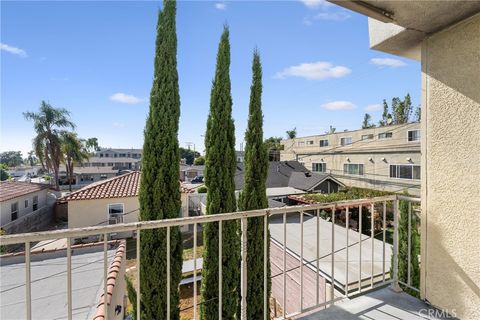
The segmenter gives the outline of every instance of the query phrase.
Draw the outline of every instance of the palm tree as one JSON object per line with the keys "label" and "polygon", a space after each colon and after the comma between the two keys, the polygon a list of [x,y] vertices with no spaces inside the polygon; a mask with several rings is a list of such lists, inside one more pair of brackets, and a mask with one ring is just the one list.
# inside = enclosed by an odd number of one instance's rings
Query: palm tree
{"label": "palm tree", "polygon": [[27,155],[26,161],[27,161],[29,165],[33,167],[35,164],[36,162],[37,164],[37,159],[34,154],[36,153],[34,152],[36,151],[32,150],[28,152],[28,157]]}
{"label": "palm tree", "polygon": [[87,149],[90,153],[92,153],[96,151],[99,151],[99,148],[98,139],[94,137],[93,138],[89,138],[85,140],[85,144]]}
{"label": "palm tree", "polygon": [[65,163],[67,176],[69,184],[69,191],[72,191],[72,184],[74,169],[74,164],[82,164],[84,160],[88,160],[89,154],[86,148],[78,137],[76,133],[72,132],[63,132],[61,137],[62,139],[61,149],[63,156],[63,162]]}
{"label": "palm tree", "polygon": [[59,173],[59,166],[62,159],[61,140],[61,136],[64,131],[63,128],[75,128],[74,123],[69,120],[70,112],[63,108],[54,108],[48,103],[42,100],[39,112],[38,113],[30,112],[23,112],[25,119],[33,121],[36,134],[35,138],[33,140],[33,145],[36,155],[39,159],[43,167],[54,172],[55,184],[55,189],[59,189],[58,177]]}
{"label": "palm tree", "polygon": [[287,137],[288,139],[292,139],[296,138],[297,132],[296,128],[291,129],[293,130],[288,130],[286,131]]}

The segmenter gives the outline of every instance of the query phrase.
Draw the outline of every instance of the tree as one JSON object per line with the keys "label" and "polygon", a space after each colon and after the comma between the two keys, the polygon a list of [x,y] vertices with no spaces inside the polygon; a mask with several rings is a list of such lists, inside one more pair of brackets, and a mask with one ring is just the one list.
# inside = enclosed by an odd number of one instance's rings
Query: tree
{"label": "tree", "polygon": [[9,167],[15,167],[21,165],[23,162],[23,160],[21,151],[8,151],[0,153],[0,163],[3,164],[7,165]]}
{"label": "tree", "polygon": [[191,165],[193,164],[195,158],[199,157],[200,155],[200,153],[195,151],[195,152],[189,149],[187,149],[180,147],[179,150],[180,154],[180,158],[186,160],[186,164]]}
{"label": "tree", "polygon": [[382,120],[379,121],[379,126],[386,126],[390,124],[391,124],[391,119],[392,117],[390,113],[389,112],[389,107],[385,99],[383,101],[383,107]]}
{"label": "tree", "polygon": [[134,287],[134,285],[131,280],[128,276],[125,276],[126,285],[127,289],[127,295],[129,300],[132,307],[132,309],[128,316],[130,316],[132,320],[136,320],[137,312],[137,298],[136,291]]}
{"label": "tree", "polygon": [[205,163],[205,157],[201,156],[200,156],[196,158],[195,159],[193,163],[195,165],[204,165]]}
{"label": "tree", "polygon": [[35,156],[35,152],[36,151],[32,150],[28,152],[28,157],[25,159],[26,161],[30,166],[34,166],[38,161],[38,160]]}
{"label": "tree", "polygon": [[324,133],[326,134],[332,134],[336,132],[336,128],[331,125],[329,126],[329,130]]}
{"label": "tree", "polygon": [[420,122],[421,120],[421,106],[418,106],[415,111],[415,116],[414,114],[415,120],[415,122]]}
{"label": "tree", "polygon": [[371,123],[371,115],[367,113],[365,113],[363,122],[362,123],[362,129],[366,129],[375,127],[375,125]]}
{"label": "tree", "polygon": [[396,124],[404,124],[409,122],[412,109],[411,99],[409,94],[407,94],[402,102],[401,98],[395,97],[392,99],[392,103],[393,123]]}
{"label": "tree", "polygon": [[99,151],[100,149],[98,142],[98,139],[94,137],[93,137],[85,140],[85,144],[86,148],[89,153],[94,153],[95,151]]}
{"label": "tree", "polygon": [[61,135],[65,131],[61,129],[68,128],[74,129],[75,125],[69,119],[70,112],[63,108],[54,108],[48,103],[42,100],[39,112],[38,113],[30,112],[23,113],[25,119],[34,121],[34,127],[36,134],[35,138],[33,140],[33,144],[36,155],[39,159],[43,167],[53,171],[55,180],[54,183],[56,189],[59,190],[59,183],[58,179],[59,173],[59,166],[62,159],[61,144]]}
{"label": "tree", "polygon": [[291,129],[293,130],[287,130],[286,133],[288,139],[292,139],[296,138],[297,134],[297,132],[296,128]]}
{"label": "tree", "polygon": [[[180,161],[178,137],[180,106],[177,65],[176,6],[176,1],[164,0],[163,5],[163,10],[159,11],[157,28],[156,47],[154,66],[154,78],[150,98],[150,106],[145,128],[139,198],[140,206],[140,217],[141,221],[175,218],[179,216],[181,206],[179,182],[179,165]],[[167,230],[163,228],[151,230],[142,230],[141,237],[141,262],[140,266],[141,296],[141,313],[143,319],[166,319],[167,305]],[[170,234],[170,319],[179,319],[179,293],[178,286],[181,279],[182,257],[182,245],[180,229],[176,227],[170,227]]]}
{"label": "tree", "polygon": [[280,137],[271,137],[267,139],[266,139],[264,143],[266,149],[268,153],[269,161],[280,161],[280,151],[283,150],[283,145],[281,145],[281,142],[282,138]]}
{"label": "tree", "polygon": [[[206,211],[208,215],[237,211],[234,178],[236,171],[236,165],[234,121],[231,116],[232,110],[231,85],[229,72],[230,64],[230,54],[229,31],[226,25],[223,31],[218,49],[215,75],[212,86],[210,101],[210,107],[205,138],[206,155],[205,174],[205,181],[207,189],[207,204]],[[240,282],[240,275],[239,271],[240,263],[240,245],[237,221],[224,221],[222,225],[222,262],[223,267],[222,288],[222,319],[233,319],[237,313],[238,294],[237,290]],[[201,306],[201,318],[207,320],[218,319],[218,297],[219,275],[218,271],[219,229],[219,223],[205,223],[203,232],[204,238],[204,248],[201,293],[204,302]]]}
{"label": "tree", "polygon": [[[245,152],[245,165],[244,186],[239,199],[239,209],[243,211],[267,208],[268,204],[266,192],[266,184],[268,168],[268,157],[263,138],[263,119],[261,99],[262,91],[262,72],[259,54],[256,50],[254,53],[252,70],[253,74],[251,89],[249,109],[248,127],[245,136],[246,145]],[[259,319],[263,318],[264,312],[264,286],[263,282],[264,272],[264,250],[263,246],[259,244],[264,242],[264,226],[263,217],[256,217],[248,219],[247,234],[247,306],[247,319]],[[267,279],[270,279],[270,263],[267,263]],[[271,282],[268,285],[267,297],[270,297],[270,290]],[[269,253],[267,248],[267,257],[269,257]],[[269,243],[269,236],[267,240]]]}
{"label": "tree", "polygon": [[77,136],[77,134],[73,132],[63,132],[62,137],[62,146],[61,146],[63,157],[63,161],[65,165],[66,169],[67,176],[69,184],[69,191],[72,191],[72,184],[74,172],[74,166],[75,164],[79,165],[83,164],[84,160],[88,160],[89,155],[85,147]]}
{"label": "tree", "polygon": [[8,166],[5,164],[0,164],[0,181],[4,181],[9,179],[10,177],[9,173],[6,171],[8,170]]}
{"label": "tree", "polygon": [[[398,227],[398,232],[399,236],[398,241],[398,279],[406,284],[408,280],[408,201],[400,201],[399,208],[400,215]],[[411,264],[410,268],[411,276],[411,286],[417,289],[420,285],[420,271],[418,258],[419,252],[419,234],[417,228],[417,219],[412,209],[411,220],[411,232],[410,255],[410,260]],[[413,296],[419,297],[419,294],[415,291],[401,285],[403,290]]]}

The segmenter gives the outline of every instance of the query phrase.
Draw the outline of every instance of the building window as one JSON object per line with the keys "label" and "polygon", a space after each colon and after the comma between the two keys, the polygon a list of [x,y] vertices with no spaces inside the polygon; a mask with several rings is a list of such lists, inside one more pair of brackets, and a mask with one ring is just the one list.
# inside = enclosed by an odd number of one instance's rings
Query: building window
{"label": "building window", "polygon": [[352,144],[352,137],[344,137],[346,138],[341,138],[341,145],[343,146]]}
{"label": "building window", "polygon": [[348,163],[350,164],[344,164],[344,174],[357,175],[364,175],[364,165],[362,164],[352,164]]}
{"label": "building window", "polygon": [[408,131],[408,140],[409,142],[418,141],[420,140],[420,130],[410,130],[412,131]]}
{"label": "building window", "polygon": [[105,174],[101,174],[100,176],[100,180],[102,180],[107,179],[107,175]]}
{"label": "building window", "polygon": [[381,139],[383,139],[392,138],[393,134],[392,132],[386,132],[378,134],[378,138]]}
{"label": "building window", "polygon": [[29,200],[27,198],[24,202],[24,208],[28,208],[29,204]]}
{"label": "building window", "polygon": [[120,203],[121,204],[109,204],[108,207],[108,218],[109,224],[114,224],[123,223],[124,205]]}
{"label": "building window", "polygon": [[326,172],[326,163],[312,163],[312,171],[317,172]]}
{"label": "building window", "polygon": [[11,204],[11,221],[13,221],[17,219],[18,217],[18,202],[16,202]]}
{"label": "building window", "polygon": [[298,144],[298,146],[304,146],[305,144],[305,142],[303,141],[299,141]]}
{"label": "building window", "polygon": [[32,207],[33,211],[36,211],[38,208],[38,196],[34,196],[33,199],[32,203],[33,209]]}
{"label": "building window", "polygon": [[390,176],[391,178],[415,180],[420,180],[420,165],[390,165]]}
{"label": "building window", "polygon": [[324,139],[326,140],[320,140],[320,147],[325,147],[329,145],[328,140]]}
{"label": "building window", "polygon": [[314,143],[314,141],[312,140],[308,141],[306,141],[306,144],[309,145],[313,145]]}
{"label": "building window", "polygon": [[373,139],[374,135],[372,134],[365,134],[367,135],[362,135],[361,138],[361,140],[368,140]]}
{"label": "building window", "polygon": [[99,157],[103,158],[103,153],[101,153],[100,152]]}

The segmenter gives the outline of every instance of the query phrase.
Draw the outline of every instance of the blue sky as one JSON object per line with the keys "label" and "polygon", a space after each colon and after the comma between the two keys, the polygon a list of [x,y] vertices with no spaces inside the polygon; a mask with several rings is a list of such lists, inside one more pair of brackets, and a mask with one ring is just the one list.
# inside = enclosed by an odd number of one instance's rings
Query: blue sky
{"label": "blue sky", "polygon": [[[383,100],[410,93],[415,106],[419,105],[420,85],[420,66],[418,62],[402,59],[369,49],[367,18],[320,0],[300,1],[238,1],[234,2],[180,1],[177,8],[178,64],[181,105],[179,141],[184,148],[187,142],[195,142],[197,150],[203,150],[203,137],[209,106],[209,99],[218,42],[225,22],[230,26],[232,63],[231,74],[234,118],[236,126],[237,147],[243,141],[247,118],[253,48],[259,47],[263,66],[263,103],[265,136],[285,136],[285,131],[296,126],[299,136],[323,133],[331,124],[339,130],[359,128],[366,109],[377,122],[381,114],[379,107]],[[22,112],[38,110],[41,100],[49,101],[52,105],[69,109],[80,137],[98,137],[101,147],[141,147],[143,143],[143,130],[148,109],[148,99],[152,81],[157,12],[161,5],[159,1],[45,2],[1,1],[1,130],[0,151],[21,150],[24,154],[31,149],[31,140],[34,134],[32,124],[23,119]]]}

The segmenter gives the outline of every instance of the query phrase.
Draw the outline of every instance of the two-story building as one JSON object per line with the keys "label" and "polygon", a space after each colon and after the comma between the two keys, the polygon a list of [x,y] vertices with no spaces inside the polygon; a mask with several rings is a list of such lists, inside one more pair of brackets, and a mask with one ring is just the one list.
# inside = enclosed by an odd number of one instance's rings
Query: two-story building
{"label": "two-story building", "polygon": [[130,170],[138,170],[140,166],[142,154],[142,149],[123,149],[103,148],[100,150],[95,152],[95,155],[89,159],[90,160],[83,165],[85,166],[98,167],[110,167],[114,169],[121,170],[129,169]]}
{"label": "two-story building", "polygon": [[347,186],[361,187],[396,192],[406,190],[411,194],[420,195],[420,163],[421,159],[420,146],[420,123],[407,123],[409,124],[393,125],[327,134],[303,137],[281,141],[284,148],[281,152],[281,161],[296,160],[312,171],[329,173]]}

